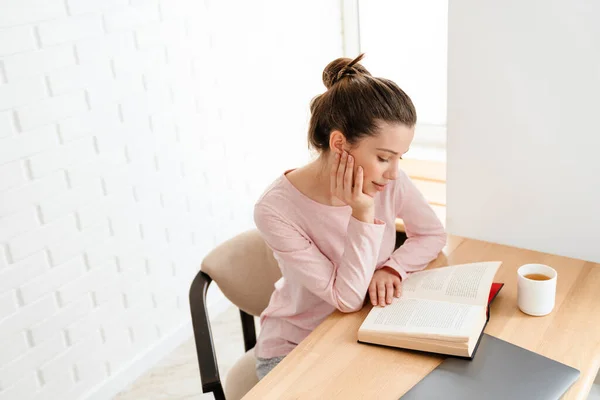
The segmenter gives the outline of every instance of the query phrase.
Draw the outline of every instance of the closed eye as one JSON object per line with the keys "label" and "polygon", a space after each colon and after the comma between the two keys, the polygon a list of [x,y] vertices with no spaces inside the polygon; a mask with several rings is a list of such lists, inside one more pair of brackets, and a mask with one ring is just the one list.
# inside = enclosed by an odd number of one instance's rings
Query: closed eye
{"label": "closed eye", "polygon": [[[377,156],[379,157],[377,157],[380,162],[387,162],[390,160],[388,159],[382,159],[384,158]],[[403,158],[401,156],[399,157],[398,157],[401,161]]]}

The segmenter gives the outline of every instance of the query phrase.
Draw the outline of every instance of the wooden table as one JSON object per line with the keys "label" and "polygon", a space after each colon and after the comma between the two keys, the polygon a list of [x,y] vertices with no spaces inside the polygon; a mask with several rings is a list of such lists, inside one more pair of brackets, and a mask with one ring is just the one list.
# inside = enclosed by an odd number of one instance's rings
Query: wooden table
{"label": "wooden table", "polygon": [[[451,236],[444,251],[428,268],[480,261],[503,261],[494,281],[506,283],[491,307],[490,320],[484,332],[581,370],[580,378],[565,395],[565,399],[585,399],[600,367],[600,265],[588,262],[474,240]],[[243,399],[397,399],[435,368],[442,361],[441,357],[357,343],[357,330],[372,306],[366,305],[361,311],[350,314],[335,312],[321,324],[269,374],[246,395]],[[558,272],[556,307],[552,313],[543,317],[532,317],[522,313],[517,306],[517,268],[524,263],[543,263],[553,266]]]}

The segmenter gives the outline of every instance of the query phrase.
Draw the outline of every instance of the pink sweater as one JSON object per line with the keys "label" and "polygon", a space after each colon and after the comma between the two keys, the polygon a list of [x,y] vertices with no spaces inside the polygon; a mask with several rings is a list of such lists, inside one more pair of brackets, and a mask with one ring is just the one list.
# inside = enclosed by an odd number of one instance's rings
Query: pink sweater
{"label": "pink sweater", "polygon": [[[404,280],[410,272],[422,270],[438,255],[446,242],[446,235],[442,224],[424,198],[406,174],[400,170],[399,178],[389,184],[375,198],[375,223],[366,223],[353,218],[349,206],[338,207],[321,204],[302,194],[283,174],[265,191],[256,204],[254,217],[257,228],[273,252],[282,272],[282,278],[277,281],[269,304],[260,316],[261,328],[254,355],[264,358],[286,355],[336,309],[345,312],[354,312],[362,308],[374,271],[384,266],[394,268]],[[402,246],[395,251],[395,220],[398,216],[403,219],[408,238]]]}

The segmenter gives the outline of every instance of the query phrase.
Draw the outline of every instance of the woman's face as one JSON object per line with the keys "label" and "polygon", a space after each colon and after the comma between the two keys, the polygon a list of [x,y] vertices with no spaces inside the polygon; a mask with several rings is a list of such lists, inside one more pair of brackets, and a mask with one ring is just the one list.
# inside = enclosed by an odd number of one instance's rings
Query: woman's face
{"label": "woman's face", "polygon": [[399,161],[403,155],[407,152],[414,136],[414,127],[409,127],[403,124],[396,124],[380,123],[379,135],[362,138],[355,146],[345,148],[355,159],[355,167],[362,166],[364,175],[363,192],[371,196],[373,196],[384,189],[385,185],[398,177]]}

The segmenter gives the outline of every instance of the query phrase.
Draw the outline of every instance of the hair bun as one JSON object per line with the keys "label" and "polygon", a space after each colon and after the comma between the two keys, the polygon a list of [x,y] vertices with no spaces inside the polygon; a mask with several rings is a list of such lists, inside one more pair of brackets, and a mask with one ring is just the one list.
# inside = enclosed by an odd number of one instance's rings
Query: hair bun
{"label": "hair bun", "polygon": [[323,72],[323,82],[327,89],[331,88],[335,84],[345,77],[348,76],[363,74],[361,75],[371,75],[367,69],[362,66],[359,62],[364,57],[364,53],[362,53],[354,59],[346,58],[339,58],[329,63],[325,68]]}

